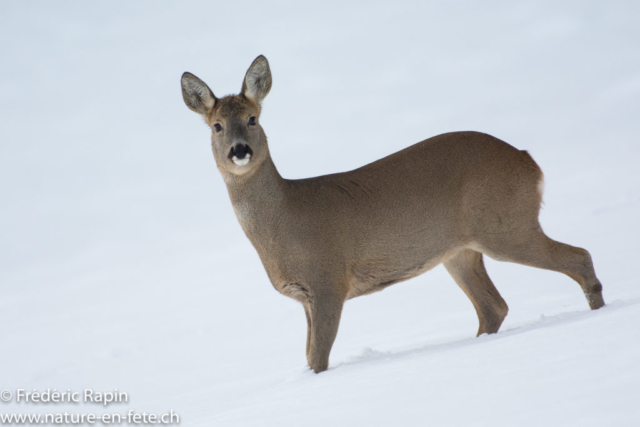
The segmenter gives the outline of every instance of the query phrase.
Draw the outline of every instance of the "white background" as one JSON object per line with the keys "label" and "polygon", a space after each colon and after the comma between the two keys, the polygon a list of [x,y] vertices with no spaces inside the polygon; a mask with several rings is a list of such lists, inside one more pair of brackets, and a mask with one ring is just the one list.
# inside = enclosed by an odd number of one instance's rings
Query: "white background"
{"label": "white background", "polygon": [[[66,2],[2,2],[0,14],[0,389],[124,390],[132,401],[106,408],[109,413],[178,411],[185,426],[352,426],[495,425],[633,426],[640,420],[640,290],[638,283],[640,192],[640,8],[638,2],[314,2]],[[541,222],[549,236],[591,251],[608,306],[591,313],[578,285],[560,274],[487,260],[488,271],[511,309],[499,334],[474,338],[478,322],[471,304],[442,267],[380,293],[347,302],[328,371],[317,376],[308,371],[304,354],[306,323],[301,305],[274,292],[252,247],[240,229],[210,151],[208,127],[181,101],[180,74],[188,70],[206,81],[217,96],[239,92],[246,69],[259,53],[269,58],[274,82],[261,119],[276,166],[285,178],[300,178],[354,169],[438,133],[460,130],[482,130],[530,152],[545,172],[546,187]],[[101,412],[101,406],[0,404],[0,412]]]}

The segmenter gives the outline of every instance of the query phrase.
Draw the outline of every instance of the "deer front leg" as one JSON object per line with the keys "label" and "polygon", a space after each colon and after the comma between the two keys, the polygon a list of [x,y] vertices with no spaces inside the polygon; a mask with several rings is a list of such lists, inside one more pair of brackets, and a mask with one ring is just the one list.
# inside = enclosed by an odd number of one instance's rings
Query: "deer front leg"
{"label": "deer front leg", "polygon": [[309,355],[311,339],[311,325],[310,308],[308,303],[303,303],[303,305],[305,312],[307,323],[307,328],[306,349],[306,355],[308,362],[309,360]]}
{"label": "deer front leg", "polygon": [[324,371],[328,369],[329,357],[331,349],[337,334],[344,300],[341,296],[333,294],[326,294],[322,295],[315,295],[304,304],[308,323],[307,346],[307,359],[310,367],[317,373]]}

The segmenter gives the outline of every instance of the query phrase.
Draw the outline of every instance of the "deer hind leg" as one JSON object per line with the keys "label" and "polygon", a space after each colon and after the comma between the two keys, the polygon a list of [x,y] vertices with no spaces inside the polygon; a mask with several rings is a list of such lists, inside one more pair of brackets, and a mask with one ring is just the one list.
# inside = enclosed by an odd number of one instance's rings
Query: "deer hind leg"
{"label": "deer hind leg", "polygon": [[469,249],[463,249],[443,263],[449,273],[471,301],[478,315],[479,323],[478,336],[484,333],[497,333],[508,312],[508,306],[492,282],[487,273],[484,265],[482,253]]}
{"label": "deer hind leg", "polygon": [[533,267],[555,271],[563,273],[575,280],[581,287],[592,310],[598,309],[605,305],[602,294],[602,285],[595,273],[591,256],[587,250],[558,242],[546,236],[538,225],[533,231],[520,234],[511,239],[507,238],[501,241],[496,241],[492,239],[488,242],[481,243],[482,252],[497,260],[513,262]]}

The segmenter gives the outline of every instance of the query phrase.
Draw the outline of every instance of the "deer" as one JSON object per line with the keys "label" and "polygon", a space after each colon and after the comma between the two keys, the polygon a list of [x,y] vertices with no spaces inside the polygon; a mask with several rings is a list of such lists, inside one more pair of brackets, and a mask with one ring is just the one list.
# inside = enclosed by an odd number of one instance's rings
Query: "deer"
{"label": "deer", "polygon": [[328,369],[330,353],[336,337],[345,300],[381,291],[391,285],[416,277],[442,263],[453,279],[471,301],[479,321],[477,336],[497,333],[508,312],[508,306],[487,274],[483,259],[484,254],[490,258],[563,273],[578,282],[592,311],[604,307],[602,284],[596,276],[591,256],[587,250],[553,240],[544,233],[538,219],[543,189],[543,172],[530,154],[488,134],[471,131],[451,132],[432,137],[374,162],[351,171],[303,179],[285,179],[279,173],[271,157],[266,135],[260,121],[262,105],[272,86],[271,70],[266,57],[259,55],[245,73],[240,94],[217,98],[206,83],[187,71],[181,77],[182,96],[187,107],[200,115],[211,129],[211,145],[214,158],[226,186],[236,217],[257,253],[275,290],[303,304],[307,324],[306,356],[309,367],[317,374]]}

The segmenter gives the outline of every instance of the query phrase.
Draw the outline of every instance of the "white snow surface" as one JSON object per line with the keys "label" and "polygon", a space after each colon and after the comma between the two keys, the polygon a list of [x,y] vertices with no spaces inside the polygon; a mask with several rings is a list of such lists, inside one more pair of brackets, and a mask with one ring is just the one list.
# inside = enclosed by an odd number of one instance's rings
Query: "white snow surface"
{"label": "white snow surface", "polygon": [[[640,426],[640,289],[637,273],[640,257],[640,3],[627,1],[455,2],[167,2],[6,2],[0,4],[0,329],[0,389],[126,391],[131,401],[112,405],[0,403],[0,413],[175,411],[187,426]],[[210,151],[209,128],[181,101],[180,76],[186,70],[198,75],[219,96],[239,92],[246,69],[259,53],[269,58],[274,82],[260,118],[275,162],[284,178],[302,178],[353,169],[439,133],[461,130],[484,131],[530,152],[543,169],[546,183],[541,223],[550,237],[591,251],[608,306],[591,313],[577,283],[560,274],[486,259],[489,273],[511,310],[498,335],[475,337],[478,322],[471,304],[441,266],[415,279],[346,303],[328,371],[317,375],[308,370],[304,353],[306,324],[302,306],[274,291],[252,246],[240,228]]]}

